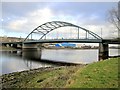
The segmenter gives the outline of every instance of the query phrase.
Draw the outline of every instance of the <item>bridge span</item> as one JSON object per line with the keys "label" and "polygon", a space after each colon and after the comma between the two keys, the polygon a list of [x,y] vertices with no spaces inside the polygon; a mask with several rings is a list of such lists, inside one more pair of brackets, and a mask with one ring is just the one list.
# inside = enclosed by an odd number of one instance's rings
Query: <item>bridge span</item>
{"label": "bridge span", "polygon": [[[24,41],[20,42],[6,42],[2,43],[2,45],[7,46],[8,45],[16,48],[21,47],[24,51],[25,49],[27,50],[31,49],[35,48],[33,49],[38,49],[38,45],[39,43],[39,47],[42,43],[60,43],[64,42],[79,43],[99,43],[99,60],[103,60],[108,58],[109,57],[108,53],[109,55],[109,49],[108,44],[120,44],[120,41],[118,40],[108,39],[104,39],[102,38],[98,35],[91,31],[76,25],[66,22],[56,21],[51,21],[53,22],[48,22],[39,26],[36,28],[29,34],[28,35],[25,39]],[[78,29],[77,36],[77,38],[75,39],[46,39],[46,37],[48,34],[48,33],[52,32],[52,31],[62,27],[68,27],[66,26],[74,27]],[[36,33],[40,34],[40,38],[37,40],[32,38],[32,36],[35,32]],[[85,38],[83,39],[80,38],[80,30],[84,31],[85,33]],[[91,39],[89,38],[90,34],[93,38]]]}
{"label": "bridge span", "polygon": [[41,40],[36,40],[30,41],[16,42],[4,42],[2,43],[3,45],[8,44],[31,44],[44,43],[61,43],[65,42],[78,43],[100,43],[113,44],[120,44],[120,41],[111,39],[101,39],[103,40],[99,39],[43,39]]}

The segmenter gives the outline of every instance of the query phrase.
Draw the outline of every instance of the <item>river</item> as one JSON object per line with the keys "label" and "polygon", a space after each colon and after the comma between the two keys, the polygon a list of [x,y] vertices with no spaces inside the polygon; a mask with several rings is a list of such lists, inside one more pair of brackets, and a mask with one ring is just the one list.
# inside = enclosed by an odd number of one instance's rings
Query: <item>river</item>
{"label": "river", "polygon": [[[75,63],[79,63],[86,64],[94,62],[97,62],[98,60],[98,49],[83,49],[85,50],[77,49],[57,49],[59,50],[51,49],[43,49],[40,54],[34,56],[36,57],[40,56],[38,57],[40,58],[36,60],[32,59],[32,60],[28,58],[25,58],[21,51],[0,51],[1,59],[0,67],[2,67],[1,70],[0,75],[9,73],[21,71],[26,70],[38,68],[43,67],[47,67],[56,66],[55,62],[53,65],[52,63],[40,62],[45,60],[59,62]],[[118,54],[118,49],[109,49],[109,56],[117,56]],[[30,52],[27,56],[28,57],[29,57],[33,56]]]}

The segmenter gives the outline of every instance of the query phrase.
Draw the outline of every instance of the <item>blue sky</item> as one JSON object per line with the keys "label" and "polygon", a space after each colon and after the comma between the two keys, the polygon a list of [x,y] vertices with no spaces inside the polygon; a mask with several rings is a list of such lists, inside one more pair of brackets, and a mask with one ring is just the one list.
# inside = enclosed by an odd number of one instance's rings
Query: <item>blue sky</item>
{"label": "blue sky", "polygon": [[[109,23],[107,21],[107,11],[117,6],[117,2],[2,2],[2,16],[1,20],[2,24],[2,32],[0,36],[5,36],[5,35],[13,37],[23,37],[25,38],[27,34],[29,34],[33,29],[42,24],[49,21],[64,21],[72,23],[88,29],[100,35],[101,31],[101,27],[103,31],[103,37],[106,38],[111,38],[116,37],[118,32],[117,32],[116,28]],[[63,32],[61,33],[67,33],[65,32],[61,31]],[[51,36],[52,38],[52,35]]]}

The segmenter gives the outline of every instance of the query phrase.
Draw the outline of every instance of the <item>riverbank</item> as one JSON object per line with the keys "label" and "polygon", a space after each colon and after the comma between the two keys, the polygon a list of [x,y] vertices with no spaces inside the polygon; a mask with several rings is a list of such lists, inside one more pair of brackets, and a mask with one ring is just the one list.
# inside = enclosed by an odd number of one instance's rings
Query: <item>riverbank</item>
{"label": "riverbank", "polygon": [[[53,50],[63,50],[64,49],[65,50],[66,49],[66,50],[88,50],[88,49],[92,49],[93,51],[94,49],[99,49],[99,48],[77,48],[77,47],[76,48],[70,48],[70,47],[48,47],[46,48],[46,47],[42,47],[42,49],[53,49]],[[7,50],[8,52],[9,50],[19,50],[19,49],[13,48],[13,47],[5,47],[5,46],[0,46],[0,50],[3,51]],[[120,48],[110,48],[110,49],[120,49]],[[21,50],[21,49],[20,50]]]}
{"label": "riverbank", "polygon": [[[74,50],[79,50],[92,49],[99,49],[97,48],[74,48],[66,47],[68,48],[64,47],[47,47],[49,48],[42,47],[42,49],[52,49],[57,50],[61,49]],[[0,46],[0,50],[20,50],[18,49],[11,47]]]}
{"label": "riverbank", "polygon": [[3,51],[15,50],[16,50],[18,49],[10,47],[0,46],[0,50]]}
{"label": "riverbank", "polygon": [[112,58],[110,59],[98,62],[95,62],[91,64],[87,65],[79,65],[67,66],[53,67],[41,68],[27,71],[17,72],[9,74],[1,75],[2,81],[1,83],[3,88],[118,88],[118,59],[120,59],[120,58]]}

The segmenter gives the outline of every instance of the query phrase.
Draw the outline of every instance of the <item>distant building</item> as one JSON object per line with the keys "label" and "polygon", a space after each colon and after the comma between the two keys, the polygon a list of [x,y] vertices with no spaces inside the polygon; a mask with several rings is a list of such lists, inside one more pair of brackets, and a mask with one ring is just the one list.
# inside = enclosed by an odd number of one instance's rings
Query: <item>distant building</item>
{"label": "distant building", "polygon": [[11,37],[6,37],[8,36],[1,37],[0,35],[0,42],[17,42],[24,41],[24,38]]}
{"label": "distant building", "polygon": [[89,49],[92,47],[90,45],[88,46],[84,45],[86,46],[83,46],[80,48]]}
{"label": "distant building", "polygon": [[78,48],[81,48],[82,45],[80,44],[76,44],[77,49]]}
{"label": "distant building", "polygon": [[55,44],[56,47],[76,47],[76,44],[70,43],[58,43],[60,44]]}

